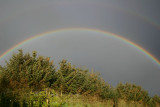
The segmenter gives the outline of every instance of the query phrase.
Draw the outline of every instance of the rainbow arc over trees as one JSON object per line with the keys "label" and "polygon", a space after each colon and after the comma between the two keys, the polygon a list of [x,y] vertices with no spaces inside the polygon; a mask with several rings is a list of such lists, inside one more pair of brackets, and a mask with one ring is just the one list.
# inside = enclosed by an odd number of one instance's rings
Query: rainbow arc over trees
{"label": "rainbow arc over trees", "polygon": [[21,42],[15,45],[6,51],[1,55],[0,54],[0,59],[5,56],[16,48],[24,44],[25,43],[40,37],[50,35],[48,34],[52,34],[54,35],[56,33],[70,31],[84,31],[95,32],[104,34],[108,36],[110,36],[117,39],[121,40],[126,43],[136,48],[140,51],[142,52],[151,59],[157,64],[158,64],[159,67],[160,65],[160,61],[154,56],[149,52],[142,47],[135,43],[127,39],[122,36],[109,32],[101,30],[96,29],[84,28],[66,28],[64,29],[59,29],[51,31],[46,32],[36,35],[24,40],[24,41]]}

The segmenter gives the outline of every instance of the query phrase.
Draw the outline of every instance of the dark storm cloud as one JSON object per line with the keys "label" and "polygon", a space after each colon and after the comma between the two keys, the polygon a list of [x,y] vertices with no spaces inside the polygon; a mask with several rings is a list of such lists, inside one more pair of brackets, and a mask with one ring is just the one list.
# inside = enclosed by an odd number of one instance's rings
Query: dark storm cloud
{"label": "dark storm cloud", "polygon": [[1,38],[9,38],[7,39],[1,39],[1,44],[9,43],[7,44],[4,46],[0,45],[0,52],[1,54],[10,47],[23,40],[33,35],[48,31],[48,30],[52,30],[60,28],[77,27],[82,27],[95,28],[109,31],[117,34],[122,35],[135,42],[141,45],[158,57],[159,57],[160,48],[157,47],[160,46],[159,39],[159,29],[142,19],[135,14],[139,14],[147,18],[147,17],[156,22],[159,22],[159,18],[160,14],[157,10],[159,9],[158,3],[146,1],[142,2],[135,0],[131,2],[124,0],[120,1],[112,0],[105,1],[105,0],[96,1],[98,0],[90,1],[74,1],[70,0],[66,1],[51,1],[37,0],[33,1],[23,0],[24,1],[18,0],[13,0],[11,1],[1,1],[0,6],[0,15],[1,13],[0,20],[1,30],[0,34]]}
{"label": "dark storm cloud", "polygon": [[[57,29],[75,27],[80,27],[93,28],[111,32],[116,34],[121,35],[134,42],[140,45],[160,59],[160,41],[160,13],[159,1],[141,0],[142,1],[136,0],[131,1],[125,0],[81,0],[77,1],[73,0],[27,0],[1,0],[0,3],[0,54],[4,53],[7,50],[14,45],[34,35],[53,30]],[[95,53],[92,57],[88,57],[89,62],[83,63],[91,67],[95,67],[97,70],[104,71],[107,69],[105,65],[112,66],[111,62],[115,60],[114,58],[109,60],[109,62],[105,62],[103,58],[97,59],[99,66],[97,63],[93,63],[92,59],[97,58]],[[55,45],[54,49],[58,50],[57,53],[50,50],[46,51],[47,53],[43,53],[43,55],[53,56],[48,53],[53,53],[58,55],[62,50],[58,49],[66,50],[62,46],[66,46],[64,44],[62,45]],[[79,60],[79,64],[78,62],[75,63],[80,65],[83,60],[77,56],[73,55],[75,48],[71,51],[65,50],[66,54],[72,55],[72,58]],[[149,78],[153,76],[153,77],[157,77],[157,73],[153,73],[149,72],[156,68],[150,67],[147,72],[144,76]],[[41,47],[34,47],[35,49],[41,51],[44,46],[43,42],[52,45],[52,43],[47,40],[37,44]],[[115,67],[112,67],[113,72],[104,73],[104,75],[114,75],[116,70]],[[122,64],[120,59],[118,60],[119,64],[115,66],[124,66],[125,60]],[[96,53],[107,58],[104,53],[109,51],[105,51],[102,53]],[[140,62],[138,63],[134,63],[132,64],[138,66],[142,65],[145,66]],[[88,55],[93,53],[88,52],[88,47],[81,51],[87,51]],[[138,71],[135,67],[135,72],[129,72],[135,75]],[[80,49],[88,44],[82,44],[82,46],[78,45]],[[63,43],[67,43],[67,39],[63,39]],[[123,75],[123,73],[119,72],[118,75]],[[144,83],[145,79],[139,83]],[[101,49],[99,46],[95,49]],[[29,46],[25,48],[29,50]],[[110,54],[114,54],[110,50]],[[143,74],[139,74],[142,78]],[[104,49],[106,46],[102,46]],[[93,47],[89,47],[92,50]],[[137,79],[136,82],[140,81]],[[75,45],[75,41],[73,41]],[[157,81],[156,79],[153,81]],[[111,68],[108,69],[111,70]]]}

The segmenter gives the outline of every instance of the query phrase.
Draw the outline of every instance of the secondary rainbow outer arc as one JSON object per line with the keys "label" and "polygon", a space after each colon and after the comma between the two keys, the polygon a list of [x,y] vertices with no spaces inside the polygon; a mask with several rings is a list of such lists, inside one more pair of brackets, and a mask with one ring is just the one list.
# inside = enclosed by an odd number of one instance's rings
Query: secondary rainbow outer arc
{"label": "secondary rainbow outer arc", "polygon": [[[136,12],[126,9],[116,6],[110,4],[108,5],[107,5],[103,3],[99,2],[97,3],[101,5],[99,6],[104,6],[105,7],[106,6],[119,11],[124,12],[128,14],[132,15],[138,18],[143,20],[156,27],[160,30],[160,28],[159,24],[156,24],[158,23],[149,18],[146,17],[148,16],[144,16],[140,14],[139,14]],[[8,21],[6,19],[9,19],[13,17],[13,16],[9,16],[10,17],[6,18],[5,17],[5,21]],[[18,17],[16,16],[14,16],[14,17]],[[4,22],[4,21],[3,20],[3,22]]]}
{"label": "secondary rainbow outer arc", "polygon": [[109,35],[110,36],[112,36],[118,39],[122,40],[127,43],[138,49],[142,52],[149,57],[160,66],[160,61],[150,53],[146,50],[137,44],[119,35],[109,32],[101,30],[96,29],[84,28],[67,28],[63,29],[59,29],[55,30],[42,33],[29,38],[15,45],[3,53],[0,57],[0,59],[6,55],[19,46],[20,46],[25,43],[31,40],[35,39],[39,37],[45,36],[51,34],[53,34],[57,32],[72,31],[76,30],[81,31],[86,31],[97,32]]}

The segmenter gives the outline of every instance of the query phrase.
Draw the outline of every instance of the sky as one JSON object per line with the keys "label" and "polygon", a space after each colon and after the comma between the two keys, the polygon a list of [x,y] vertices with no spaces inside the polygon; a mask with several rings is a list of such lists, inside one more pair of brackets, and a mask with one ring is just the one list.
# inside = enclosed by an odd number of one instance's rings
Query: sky
{"label": "sky", "polygon": [[[160,23],[160,6],[159,8],[160,1],[158,0],[153,1],[149,0],[134,0],[130,1],[126,0],[0,0],[0,55],[1,55],[12,47],[26,39],[45,32],[71,28],[84,28],[101,30],[119,35],[139,45],[149,52],[158,59],[160,60]],[[40,55],[49,56],[58,64],[58,61],[65,58],[72,62],[73,64],[91,69],[94,69],[101,74],[104,79],[109,83],[115,86],[119,82],[128,82],[135,83],[142,86],[144,89],[148,90],[151,95],[155,94],[159,94],[160,86],[158,86],[159,82],[160,69],[159,65],[141,51],[133,46],[119,39],[115,38],[108,34],[101,33],[94,30],[90,31],[86,30],[67,30],[57,33],[53,33],[46,36],[40,37],[30,41],[16,48],[1,59],[0,60],[0,64],[4,64],[4,60],[7,60],[18,48],[22,48],[25,52],[29,52],[36,50]]]}

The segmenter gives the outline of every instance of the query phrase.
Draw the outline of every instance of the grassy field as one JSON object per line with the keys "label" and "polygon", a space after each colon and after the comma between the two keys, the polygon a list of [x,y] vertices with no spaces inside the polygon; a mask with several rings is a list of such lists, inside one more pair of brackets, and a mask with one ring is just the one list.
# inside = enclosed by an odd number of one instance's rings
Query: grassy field
{"label": "grassy field", "polygon": [[[116,107],[114,104],[113,100],[103,100],[99,99],[96,97],[90,96],[74,95],[64,95],[63,98],[65,99],[63,99],[65,102],[64,107]],[[118,99],[118,102],[117,107],[156,107],[160,107],[160,106],[157,102],[156,106],[149,105],[143,104],[145,103],[141,101],[137,102],[131,101],[126,101],[123,99]]]}

